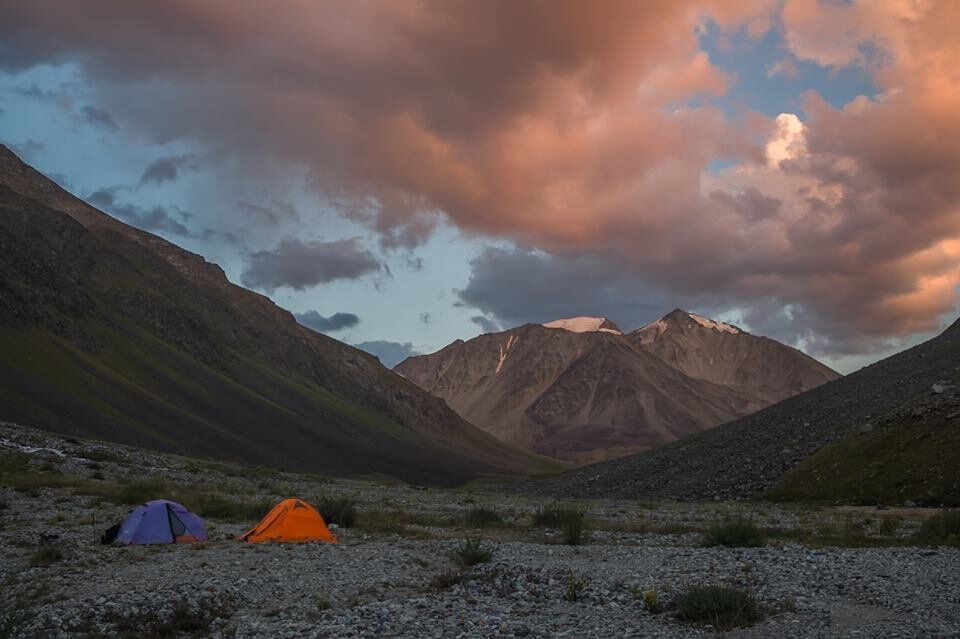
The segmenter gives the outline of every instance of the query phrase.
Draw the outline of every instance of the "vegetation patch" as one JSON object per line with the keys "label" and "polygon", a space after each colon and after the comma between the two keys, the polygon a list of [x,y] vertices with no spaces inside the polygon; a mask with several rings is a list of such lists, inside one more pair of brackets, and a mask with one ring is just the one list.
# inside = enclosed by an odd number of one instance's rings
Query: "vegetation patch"
{"label": "vegetation patch", "polygon": [[821,449],[787,472],[765,496],[773,501],[819,501],[860,505],[899,505],[909,501],[926,506],[960,506],[960,476],[955,469],[955,460],[960,459],[960,431],[955,422],[936,421],[928,423],[903,424],[866,433],[852,433]]}
{"label": "vegetation patch", "polygon": [[406,526],[409,522],[409,516],[402,510],[395,509],[390,511],[382,510],[365,510],[360,512],[357,517],[355,525],[357,529],[367,532],[373,533],[402,534],[406,531]]}
{"label": "vegetation patch", "polygon": [[492,509],[484,507],[473,507],[464,514],[464,524],[469,527],[482,528],[496,526],[500,526],[504,524],[504,520],[497,512]]}
{"label": "vegetation patch", "polygon": [[341,498],[321,497],[316,504],[317,509],[320,513],[326,523],[331,524],[346,528],[350,528],[355,526],[357,521],[357,504],[356,500],[348,498]]}
{"label": "vegetation patch", "polygon": [[916,536],[916,540],[921,544],[933,546],[946,546],[960,548],[960,510],[945,510],[924,520]]}
{"label": "vegetation patch", "polygon": [[534,513],[532,525],[536,527],[547,527],[560,529],[563,536],[563,542],[569,545],[578,545],[584,542],[585,522],[586,516],[584,511],[579,507],[552,501],[551,503],[541,507]]}
{"label": "vegetation patch", "polygon": [[565,589],[562,597],[564,601],[573,602],[579,601],[583,596],[589,584],[589,580],[586,576],[580,575],[571,570],[567,577]]}
{"label": "vegetation patch", "polygon": [[719,630],[726,630],[749,625],[760,621],[763,617],[761,606],[749,592],[725,585],[694,586],[681,595],[674,603],[676,618],[685,622],[710,625]]}
{"label": "vegetation patch", "polygon": [[477,537],[468,538],[458,545],[453,554],[454,560],[462,566],[467,567],[488,562],[493,558],[493,552],[492,548],[484,544],[481,538]]}
{"label": "vegetation patch", "polygon": [[761,547],[766,544],[766,540],[761,530],[751,522],[745,519],[736,519],[715,523],[705,532],[702,543],[707,547],[717,547],[715,546],[750,548]]}

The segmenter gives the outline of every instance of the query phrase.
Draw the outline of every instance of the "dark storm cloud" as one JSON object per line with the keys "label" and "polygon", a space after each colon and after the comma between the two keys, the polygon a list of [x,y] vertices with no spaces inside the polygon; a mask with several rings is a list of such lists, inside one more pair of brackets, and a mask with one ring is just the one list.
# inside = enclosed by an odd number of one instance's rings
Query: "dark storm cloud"
{"label": "dark storm cloud", "polygon": [[176,207],[167,207],[161,206],[143,207],[128,203],[120,203],[117,199],[117,194],[121,189],[117,187],[104,187],[88,195],[85,199],[92,205],[131,225],[146,231],[157,232],[166,232],[183,237],[192,237],[191,231],[183,224],[192,216],[187,212]]}
{"label": "dark storm cloud", "polygon": [[286,287],[301,290],[332,281],[356,279],[368,274],[383,271],[385,265],[363,246],[359,237],[328,242],[318,241],[304,241],[291,237],[282,240],[275,249],[268,251],[258,251],[251,254],[242,275],[244,285],[272,292],[275,288]]}
{"label": "dark storm cloud", "polygon": [[480,327],[484,333],[491,333],[501,331],[502,327],[500,323],[481,315],[480,315],[470,317],[470,321]]}
{"label": "dark storm cloud", "polygon": [[478,309],[488,317],[479,316],[470,319],[485,331],[491,332],[526,323],[540,323],[572,316],[605,316],[615,321],[625,329],[640,326],[679,304],[655,288],[640,281],[617,259],[598,255],[579,255],[563,257],[523,248],[501,248],[489,247],[471,261],[471,274],[467,285],[457,292],[459,305]]}
{"label": "dark storm cloud", "polygon": [[317,311],[313,310],[303,313],[294,313],[294,316],[300,324],[322,333],[334,332],[357,326],[360,322],[359,317],[352,313],[338,312],[328,317],[320,315]]}
{"label": "dark storm cloud", "polygon": [[354,345],[358,348],[374,355],[378,357],[383,365],[388,368],[392,368],[408,357],[422,354],[420,351],[416,350],[412,343],[407,342],[401,343],[378,340],[362,342]]}

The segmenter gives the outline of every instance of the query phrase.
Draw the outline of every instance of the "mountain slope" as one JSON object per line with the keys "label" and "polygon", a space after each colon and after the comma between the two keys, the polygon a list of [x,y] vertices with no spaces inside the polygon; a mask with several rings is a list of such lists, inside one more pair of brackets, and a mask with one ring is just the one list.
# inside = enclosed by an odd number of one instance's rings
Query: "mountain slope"
{"label": "mountain slope", "polygon": [[528,324],[505,332],[482,335],[467,342],[458,340],[434,354],[408,358],[394,369],[416,384],[444,400],[465,418],[507,442],[546,455],[582,464],[647,449],[723,422],[750,410],[752,400],[735,390],[687,376],[625,339],[615,326],[602,318],[576,318],[543,325]]}
{"label": "mountain slope", "polygon": [[798,350],[771,339],[752,335],[737,327],[676,309],[662,318],[629,334],[627,338],[689,376],[738,389],[754,398],[758,409],[838,378],[839,374]]}
{"label": "mountain slope", "polygon": [[960,449],[960,320],[936,338],[853,373],[745,417],[653,451],[579,469],[546,480],[517,486],[517,490],[572,497],[695,499],[743,499],[765,495],[785,499],[833,499],[850,502],[910,500],[929,503],[960,503],[960,492],[955,469]]}
{"label": "mountain slope", "polygon": [[219,267],[158,237],[122,224],[65,192],[0,146],[0,418],[66,433],[81,434],[180,453],[208,455],[328,473],[384,473],[416,482],[455,483],[483,474],[545,470],[546,462],[509,448],[470,425],[439,401],[381,366],[374,357],[303,327],[267,298],[229,283]]}

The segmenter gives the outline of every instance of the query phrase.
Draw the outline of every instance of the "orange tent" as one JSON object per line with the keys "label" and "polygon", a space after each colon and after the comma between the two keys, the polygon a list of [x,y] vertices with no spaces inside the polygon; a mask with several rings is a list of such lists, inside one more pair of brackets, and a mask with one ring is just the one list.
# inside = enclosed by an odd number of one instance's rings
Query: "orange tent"
{"label": "orange tent", "polygon": [[318,541],[337,543],[336,539],[329,530],[319,512],[304,500],[296,499],[286,499],[278,504],[254,527],[241,535],[240,540],[256,543],[268,541],[287,542],[299,542]]}

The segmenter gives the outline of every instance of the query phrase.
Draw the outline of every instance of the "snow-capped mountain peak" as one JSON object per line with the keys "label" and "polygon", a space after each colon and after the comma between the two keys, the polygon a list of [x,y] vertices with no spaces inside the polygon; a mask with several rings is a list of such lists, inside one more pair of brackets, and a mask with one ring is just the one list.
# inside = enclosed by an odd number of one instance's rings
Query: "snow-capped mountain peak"
{"label": "snow-capped mountain peak", "polygon": [[560,319],[543,324],[545,328],[561,329],[576,333],[597,332],[605,332],[619,335],[623,334],[617,325],[608,319],[600,317],[575,317],[573,318]]}

